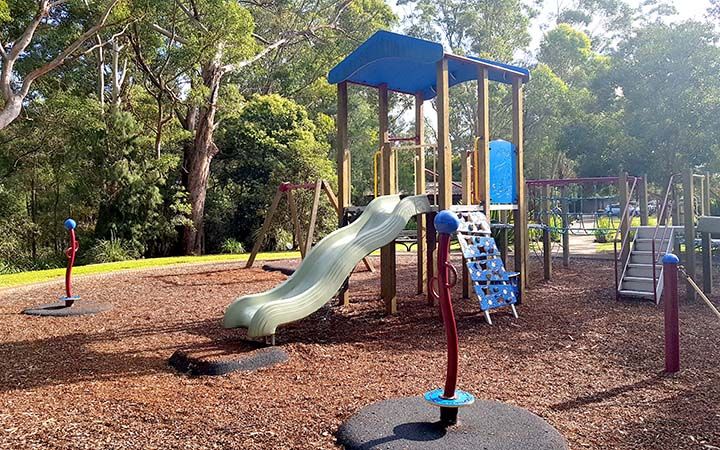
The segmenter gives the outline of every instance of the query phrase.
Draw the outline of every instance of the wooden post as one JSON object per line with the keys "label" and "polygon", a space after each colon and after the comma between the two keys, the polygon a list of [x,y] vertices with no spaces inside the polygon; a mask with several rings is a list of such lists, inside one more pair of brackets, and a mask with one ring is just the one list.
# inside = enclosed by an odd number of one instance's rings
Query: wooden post
{"label": "wooden post", "polygon": [[[388,89],[386,83],[379,86],[378,90],[379,110],[379,140],[382,146],[381,153],[382,175],[381,183],[383,195],[387,195],[394,194],[396,190],[393,155],[392,147],[389,141],[388,96]],[[385,306],[385,310],[387,314],[393,314],[397,312],[396,284],[396,255],[395,242],[393,241],[381,248],[381,293]]]}
{"label": "wooden post", "polygon": [[[423,95],[419,93],[415,95],[415,122],[416,146],[417,144],[415,163],[415,195],[420,195],[425,194],[426,189],[425,164],[425,159],[424,136],[425,132],[424,109],[423,107],[424,103]],[[425,240],[426,226],[426,214],[420,214],[416,216],[417,230],[417,294],[422,294],[425,289],[427,281],[426,272],[426,244]]]}
{"label": "wooden post", "polygon": [[256,241],[251,252],[251,254],[246,264],[245,268],[251,268],[258,253],[262,245],[262,244],[272,222],[272,219],[277,209],[283,193],[283,192],[279,186],[273,199],[269,210],[266,216]]}
{"label": "wooden post", "polygon": [[[508,246],[509,238],[508,240],[509,232],[508,228],[504,227],[500,230],[499,238],[499,242],[497,242],[500,252],[501,258],[505,267],[507,267],[507,256]],[[504,225],[508,225],[508,211],[506,210],[499,211],[500,223]]]}
{"label": "wooden post", "polygon": [[[462,204],[467,205],[472,204],[472,194],[471,183],[473,170],[472,165],[472,160],[474,152],[469,152],[463,151],[461,154],[461,171],[462,187],[461,198]],[[464,256],[462,259],[462,295],[464,299],[469,298],[472,282],[469,275]]]}
{"label": "wooden post", "polygon": [[[427,214],[427,229],[426,240],[427,244],[426,249],[427,255],[426,259],[427,275],[427,279],[431,280],[434,275],[434,266],[435,262],[434,260],[437,236],[434,224],[435,212],[431,212]],[[427,291],[427,301],[429,306],[434,306],[434,296],[429,288]]]}
{"label": "wooden post", "polygon": [[[672,188],[672,197],[673,201],[671,211],[672,227],[681,226],[680,213],[680,198],[677,187],[674,182]],[[676,256],[681,256],[679,239],[674,239],[673,252]]]}
{"label": "wooden post", "polygon": [[[709,296],[712,292],[712,248],[711,233],[702,233],[702,242],[703,252],[702,256],[703,260],[703,291]],[[706,171],[703,181],[703,215],[711,215],[710,206],[710,173]]]}
{"label": "wooden post", "polygon": [[288,189],[286,193],[290,209],[291,219],[294,225],[294,231],[295,237],[297,241],[299,250],[301,254],[301,259],[304,259],[305,255],[305,248],[302,235],[302,232],[297,211],[297,207],[294,195],[292,189]]}
{"label": "wooden post", "polygon": [[552,207],[550,198],[551,188],[548,184],[547,186],[543,186],[543,194],[544,198],[542,202],[542,207],[545,214],[541,216],[542,222],[545,226],[543,230],[543,256],[544,278],[546,280],[550,280],[552,276],[552,247],[551,234],[549,228],[552,224],[550,212]]}
{"label": "wooden post", "polygon": [[638,194],[639,198],[640,220],[642,226],[647,226],[649,220],[648,205],[647,174],[644,174],[639,182],[639,189]]}
{"label": "wooden post", "polygon": [[[350,176],[348,124],[348,95],[346,82],[342,82],[338,84],[337,102],[337,118],[336,161],[337,167],[338,189],[337,209],[338,217],[338,225],[342,227],[345,208],[350,207],[350,188],[351,180]],[[345,285],[340,290],[338,294],[338,298],[341,305],[345,306],[349,305],[349,294],[346,281]]]}
{"label": "wooden post", "polygon": [[663,294],[664,312],[664,339],[665,361],[665,371],[669,373],[675,373],[679,371],[680,365],[679,326],[678,285],[678,267],[679,259],[673,254],[666,254],[662,260],[664,268],[663,272],[664,284]]}
{"label": "wooden post", "polygon": [[438,202],[439,210],[449,209],[452,204],[452,156],[449,135],[449,82],[448,61],[444,57],[437,65],[437,119],[438,135],[437,139],[438,167],[438,180],[439,198]]}
{"label": "wooden post", "polygon": [[478,68],[478,95],[477,116],[478,116],[476,133],[477,145],[477,150],[475,156],[474,172],[476,184],[475,188],[477,201],[484,206],[485,214],[490,218],[490,187],[489,146],[489,139],[490,135],[489,126],[489,89],[488,68]]}
{"label": "wooden post", "polygon": [[569,229],[570,225],[569,216],[569,202],[567,197],[568,193],[566,188],[564,187],[560,190],[562,198],[561,201],[561,221],[563,229],[562,240],[563,266],[565,268],[569,268],[570,262],[570,247],[569,238],[570,234]]}
{"label": "wooden post", "polygon": [[[685,269],[688,275],[694,279],[696,274],[695,267],[696,260],[695,255],[694,241],[695,237],[694,210],[694,177],[692,168],[687,168],[683,174],[683,194],[684,216],[685,252]],[[687,299],[692,300],[696,299],[695,292],[688,282],[687,287]]]}
{"label": "wooden post", "polygon": [[516,148],[517,166],[517,177],[516,181],[518,193],[517,208],[514,212],[515,226],[514,230],[515,266],[515,271],[520,273],[520,297],[522,301],[524,290],[528,285],[527,268],[528,246],[527,212],[525,194],[524,159],[524,122],[523,89],[522,79],[514,76],[512,84],[512,120],[513,126],[512,141]]}
{"label": "wooden post", "polygon": [[307,236],[305,242],[305,255],[307,255],[311,248],[314,237],[314,233],[316,222],[319,206],[320,197],[322,190],[322,180],[317,180],[314,190],[313,203],[312,202],[311,214],[309,222]]}

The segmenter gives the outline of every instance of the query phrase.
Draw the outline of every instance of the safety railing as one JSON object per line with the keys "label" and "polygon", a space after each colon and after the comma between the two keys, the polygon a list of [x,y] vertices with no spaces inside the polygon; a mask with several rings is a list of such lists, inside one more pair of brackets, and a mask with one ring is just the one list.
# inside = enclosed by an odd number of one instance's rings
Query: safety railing
{"label": "safety railing", "polygon": [[[638,177],[633,177],[631,186],[628,192],[627,199],[621,214],[619,227],[615,232],[613,240],[614,248],[615,289],[616,293],[616,298],[619,298],[619,293],[620,281],[618,278],[618,270],[620,259],[622,259],[622,269],[624,274],[630,256],[630,252],[627,248],[629,241],[631,221],[630,210],[630,205],[637,185]],[[618,255],[618,248],[617,237],[619,233],[621,235],[620,252]],[[623,226],[627,222],[627,227]]]}
{"label": "safety railing", "polygon": [[[399,170],[397,170],[398,164],[398,152],[408,150],[422,150],[427,149],[436,150],[436,144],[413,144],[411,145],[401,145],[393,146],[394,153],[395,175],[395,179],[396,187],[399,183]],[[376,198],[379,194],[379,190],[380,182],[379,178],[382,153],[382,146],[373,154],[373,166],[374,196]],[[410,140],[409,138],[391,138],[390,142]],[[437,158],[436,151],[433,151],[433,167],[435,167]],[[416,171],[416,167],[413,168],[414,172]]]}
{"label": "safety railing", "polygon": [[[652,238],[651,246],[652,250],[651,257],[653,280],[653,299],[657,305],[658,300],[657,283],[658,278],[656,264],[657,258],[660,256],[657,254],[656,243],[657,236],[661,223],[663,226],[663,232],[659,247],[661,250],[665,247],[663,245],[667,233],[666,216],[670,195],[673,186],[674,178],[679,174],[672,174],[669,178],[662,205],[658,213],[656,226]],[[668,237],[668,245],[670,241],[670,237]],[[670,235],[672,237],[672,230]]]}

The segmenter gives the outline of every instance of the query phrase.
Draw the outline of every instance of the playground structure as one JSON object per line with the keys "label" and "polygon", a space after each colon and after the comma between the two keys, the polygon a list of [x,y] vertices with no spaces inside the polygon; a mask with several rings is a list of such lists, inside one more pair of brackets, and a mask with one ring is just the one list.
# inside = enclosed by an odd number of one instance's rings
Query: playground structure
{"label": "playground structure", "polygon": [[[441,44],[379,30],[329,72],[328,82],[338,85],[337,146],[338,194],[336,208],[340,225],[345,225],[346,212],[351,208],[350,154],[348,136],[348,84],[356,84],[376,88],[378,92],[379,116],[381,194],[363,212],[357,220],[333,232],[311,249],[311,235],[300,246],[306,256],[297,271],[285,282],[265,293],[236,299],[225,311],[224,327],[247,327],[249,337],[269,337],[273,342],[277,326],[306,317],[339,293],[341,304],[349,304],[347,280],[357,263],[376,248],[381,248],[381,294],[387,314],[397,312],[396,258],[394,241],[412,217],[417,219],[417,293],[425,292],[427,281],[433,277],[436,246],[433,220],[437,210],[453,208],[452,185],[452,153],[449,137],[449,87],[472,79],[478,81],[478,121],[474,151],[462,153],[462,202],[464,206],[476,206],[488,213],[493,210],[514,211],[515,267],[518,274],[518,294],[520,298],[526,284],[527,228],[523,171],[523,85],[529,78],[529,72],[525,69],[487,60],[445,53]],[[489,80],[512,85],[513,143],[497,140],[491,153],[489,123]],[[415,100],[415,136],[407,138],[391,138],[388,127],[388,95],[390,91],[413,95]],[[414,142],[408,149],[415,151],[415,195],[401,200],[397,192],[396,149],[392,142]],[[437,96],[438,145],[425,145],[423,102]],[[425,149],[434,149],[437,172],[436,196],[427,195],[425,179]],[[292,186],[280,187],[271,207],[271,212],[276,209],[283,192],[287,192],[292,210]],[[247,266],[252,262],[271,221],[270,213]],[[318,182],[315,186],[317,199],[321,187],[332,197],[327,183]],[[463,272],[463,287],[470,286],[466,268]],[[301,236],[296,216],[292,211],[296,235]],[[434,304],[434,297],[428,288],[427,297],[430,304]],[[492,154],[497,156],[493,166]]]}
{"label": "playground structure", "polygon": [[76,222],[71,218],[67,218],[64,223],[64,227],[69,231],[69,246],[65,251],[68,261],[65,278],[65,296],[60,297],[60,301],[64,302],[65,307],[69,307],[73,305],[74,302],[80,298],[80,295],[72,295],[72,269],[74,265],[77,252],[80,246],[75,234]]}
{"label": "playground structure", "polygon": [[[647,181],[646,177],[635,177],[623,172],[617,177],[595,177],[527,180],[528,203],[531,219],[534,223],[531,227],[541,230],[543,243],[543,263],[545,267],[545,279],[550,280],[552,271],[551,266],[552,243],[546,233],[559,234],[563,267],[569,267],[571,255],[570,236],[595,236],[596,241],[604,242],[605,236],[614,234],[627,205],[631,216],[640,218],[641,227],[648,224],[649,211]],[[638,182],[638,189],[634,190],[629,203],[626,198],[628,192],[628,182]],[[615,189],[616,195],[598,195],[598,186],[608,191]]]}
{"label": "playground structure", "polygon": [[[245,267],[249,268],[253,266],[257,255],[272,224],[275,215],[284,194],[286,196],[295,235],[298,242],[298,246],[302,259],[309,252],[313,244],[316,223],[320,204],[321,193],[325,194],[333,209],[339,213],[338,201],[329,183],[325,180],[318,180],[314,183],[296,184],[284,182],[279,185],[270,207]],[[313,190],[313,199],[307,233],[303,240],[302,228],[300,222],[296,199],[294,194],[295,190]],[[366,258],[362,260],[369,271],[374,271],[373,264]]]}
{"label": "playground structure", "polygon": [[[652,299],[655,303],[659,303],[663,290],[664,276],[664,266],[659,262],[665,254],[675,253],[682,256],[681,260],[689,277],[694,280],[696,273],[696,243],[702,247],[703,273],[703,285],[706,292],[710,293],[712,282],[712,228],[706,225],[710,219],[701,219],[699,223],[700,227],[696,228],[696,218],[710,214],[710,173],[697,174],[693,168],[686,168],[681,172],[672,174],[669,178],[660,207],[657,212],[657,223],[653,226],[643,225],[631,228],[630,203],[633,193],[638,186],[637,180],[628,185],[622,197],[624,207],[616,234],[620,238],[614,240],[616,298],[626,297]],[[688,282],[688,295],[690,299],[695,299],[695,291]],[[680,244],[685,242],[685,251],[680,253]],[[702,238],[697,242],[696,235],[700,231]]]}
{"label": "playground structure", "polygon": [[[350,154],[348,128],[348,86],[353,84],[374,88],[378,90],[380,151],[374,158],[378,182],[377,195],[397,194],[397,179],[396,154],[401,151],[415,151],[415,178],[414,195],[427,195],[426,182],[426,154],[432,152],[436,181],[432,204],[439,209],[453,209],[452,152],[449,136],[449,87],[476,79],[478,86],[478,117],[474,150],[461,152],[462,192],[460,201],[464,205],[479,205],[485,211],[513,211],[515,228],[515,268],[520,274],[519,288],[521,293],[526,284],[527,241],[523,169],[523,85],[530,77],[526,69],[483,59],[445,53],[441,44],[379,30],[329,72],[328,81],[338,86],[337,147],[338,199],[341,209],[351,208]],[[509,160],[504,161],[514,176],[498,179],[494,190],[492,184],[489,118],[489,81],[512,85],[512,106],[513,132],[512,143],[505,143],[503,147],[510,150]],[[435,232],[432,222],[435,212],[428,212],[417,217],[417,293],[426,292],[427,279],[432,278],[435,246]],[[389,135],[388,106],[388,92],[410,95],[415,99],[415,135],[408,137],[393,137]],[[381,294],[388,314],[397,312],[396,287],[396,257],[394,244],[390,243],[381,249]],[[423,102],[437,97],[438,137],[436,145],[425,143]],[[349,304],[349,291],[345,288],[340,294],[341,304]],[[499,199],[500,192],[511,192],[511,198]],[[467,272],[463,270],[463,286],[468,286]],[[428,302],[433,303],[433,295],[427,291]]]}

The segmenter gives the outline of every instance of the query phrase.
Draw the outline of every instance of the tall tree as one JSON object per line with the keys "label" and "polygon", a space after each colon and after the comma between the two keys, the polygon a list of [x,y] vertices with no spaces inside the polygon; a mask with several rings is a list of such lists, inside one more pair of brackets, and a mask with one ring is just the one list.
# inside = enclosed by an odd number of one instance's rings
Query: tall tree
{"label": "tall tree", "polygon": [[[120,18],[108,23],[112,12],[120,0],[111,0],[103,4],[99,10],[81,9],[62,0],[41,0],[30,2],[14,2],[9,5],[3,1],[0,7],[0,92],[3,102],[0,112],[0,129],[5,128],[19,116],[23,103],[30,93],[34,81],[67,62],[87,53],[104,44],[102,40],[96,44],[92,43],[105,28],[124,21]],[[82,32],[78,31],[78,23],[86,29]]]}
{"label": "tall tree", "polygon": [[[184,147],[183,179],[192,207],[192,225],[184,228],[183,249],[186,254],[203,252],[203,219],[208,181],[210,176],[210,164],[219,151],[215,141],[215,131],[218,125],[218,113],[224,97],[230,90],[227,85],[229,79],[250,69],[253,64],[283,49],[307,46],[320,41],[329,41],[341,37],[345,31],[340,25],[347,15],[364,14],[365,4],[356,5],[351,0],[315,2],[312,6],[302,2],[249,2],[245,5],[229,0],[200,0],[161,2],[147,0],[139,8],[153,11],[146,22],[134,28],[133,39],[136,61],[157,91],[162,91],[174,102],[181,123],[191,136]],[[273,35],[264,35],[257,32],[251,12],[252,8],[268,8],[292,13],[290,19],[269,28]]]}

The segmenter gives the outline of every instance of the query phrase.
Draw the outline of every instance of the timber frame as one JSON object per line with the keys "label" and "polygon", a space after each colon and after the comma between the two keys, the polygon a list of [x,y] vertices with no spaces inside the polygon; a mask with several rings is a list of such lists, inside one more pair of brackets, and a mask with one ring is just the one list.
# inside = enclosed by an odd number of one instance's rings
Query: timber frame
{"label": "timber frame", "polygon": [[[449,103],[450,86],[468,81],[477,81],[477,117],[473,150],[461,152],[462,174],[462,204],[479,205],[489,218],[491,209],[501,211],[501,217],[507,217],[507,211],[512,211],[514,224],[515,270],[520,272],[520,299],[527,285],[527,261],[528,257],[527,218],[523,164],[524,127],[523,86],[529,79],[529,72],[525,69],[489,60],[446,53],[440,44],[380,30],[332,69],[328,77],[329,83],[337,85],[337,132],[336,147],[339,209],[338,216],[342,220],[344,209],[350,206],[351,184],[348,121],[348,86],[352,84],[375,88],[378,93],[380,164],[380,195],[397,194],[395,153],[400,147],[392,144],[398,141],[408,141],[415,152],[415,195],[428,194],[425,181],[426,149],[434,149],[437,168],[435,192],[437,210],[449,209],[453,206],[452,149],[450,140]],[[490,138],[489,81],[512,85],[512,142],[517,158],[516,169],[517,200],[511,205],[491,205],[489,149]],[[418,215],[417,276],[417,294],[427,292],[429,304],[434,303],[426,285],[436,271],[433,266],[436,241],[433,213]],[[389,133],[389,92],[413,95],[415,103],[415,136],[403,138],[391,137]],[[395,242],[381,248],[381,294],[387,314],[397,312],[396,266]],[[437,123],[437,145],[425,145],[424,102],[436,97]],[[342,305],[350,302],[346,287],[339,295]],[[468,278],[464,270],[464,293],[468,293]]]}

